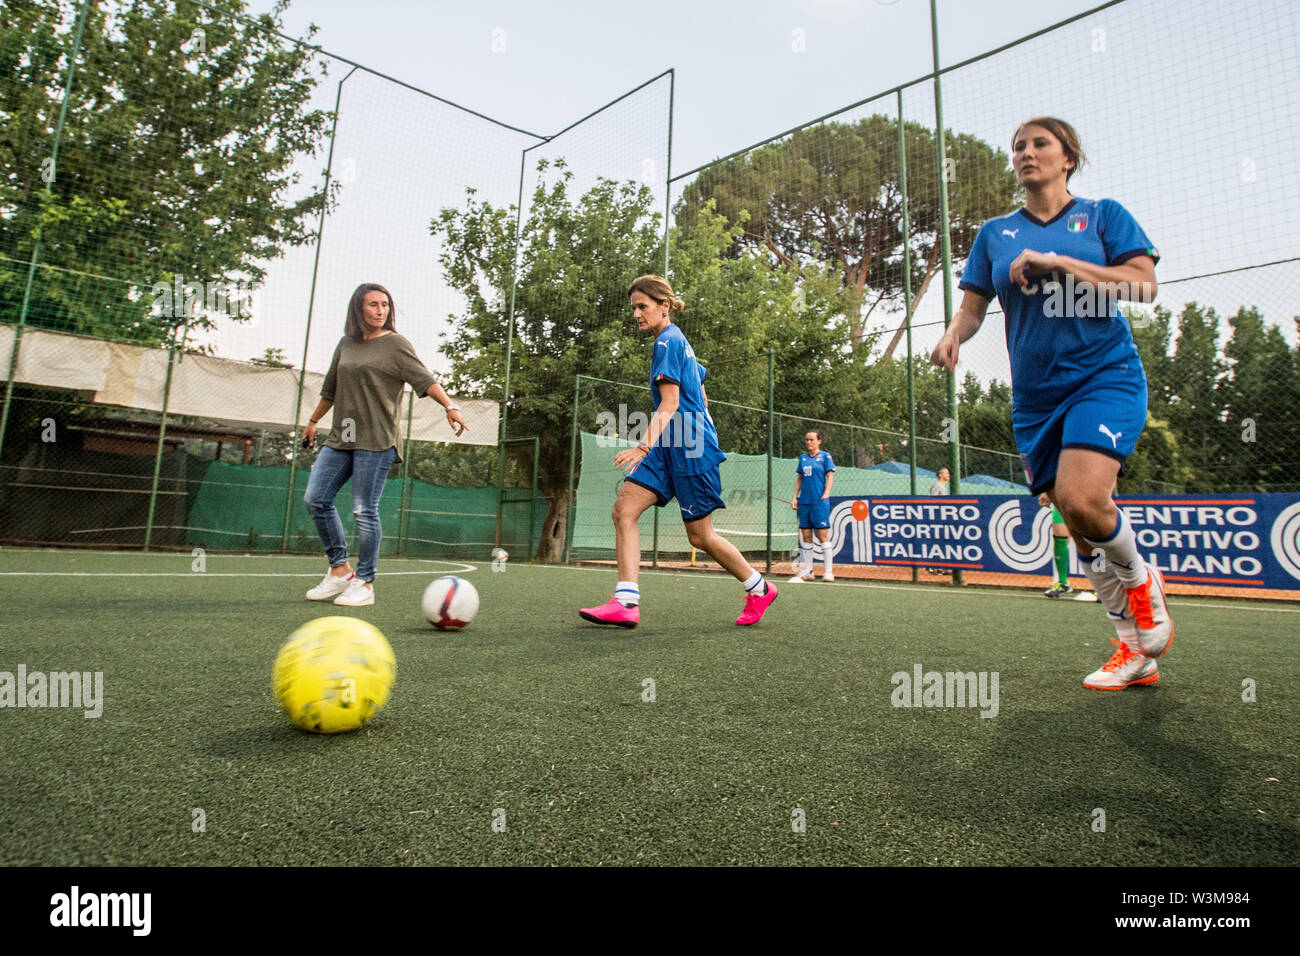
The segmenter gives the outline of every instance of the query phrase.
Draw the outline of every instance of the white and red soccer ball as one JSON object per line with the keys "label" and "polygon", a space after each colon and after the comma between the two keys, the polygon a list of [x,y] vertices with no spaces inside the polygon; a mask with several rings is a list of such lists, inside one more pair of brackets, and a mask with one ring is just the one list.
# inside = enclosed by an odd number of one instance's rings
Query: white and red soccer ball
{"label": "white and red soccer ball", "polygon": [[464,628],[473,620],[479,607],[479,597],[476,589],[468,580],[455,576],[446,576],[436,580],[429,585],[422,598],[422,609],[426,618],[439,630]]}

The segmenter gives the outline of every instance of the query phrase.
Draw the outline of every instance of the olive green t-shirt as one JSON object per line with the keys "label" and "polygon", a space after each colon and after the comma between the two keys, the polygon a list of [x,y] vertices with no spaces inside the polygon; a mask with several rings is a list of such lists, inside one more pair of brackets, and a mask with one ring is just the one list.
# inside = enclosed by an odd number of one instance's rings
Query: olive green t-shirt
{"label": "olive green t-shirt", "polygon": [[[398,405],[404,383],[409,384],[420,398],[436,380],[418,357],[411,343],[398,333],[392,332],[360,343],[346,336],[340,340],[322,386],[321,399],[334,402],[332,428],[324,444],[337,450],[362,450],[380,452],[392,447],[397,449],[396,461],[401,461],[398,416]],[[352,441],[344,441],[345,431]]]}

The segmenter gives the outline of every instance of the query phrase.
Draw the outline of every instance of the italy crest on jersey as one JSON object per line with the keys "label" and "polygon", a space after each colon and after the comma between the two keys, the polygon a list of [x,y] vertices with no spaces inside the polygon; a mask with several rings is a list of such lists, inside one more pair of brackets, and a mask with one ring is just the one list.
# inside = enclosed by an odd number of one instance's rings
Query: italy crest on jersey
{"label": "italy crest on jersey", "polygon": [[1082,232],[1086,230],[1088,223],[1088,213],[1076,213],[1069,216],[1067,223],[1067,229],[1071,232]]}

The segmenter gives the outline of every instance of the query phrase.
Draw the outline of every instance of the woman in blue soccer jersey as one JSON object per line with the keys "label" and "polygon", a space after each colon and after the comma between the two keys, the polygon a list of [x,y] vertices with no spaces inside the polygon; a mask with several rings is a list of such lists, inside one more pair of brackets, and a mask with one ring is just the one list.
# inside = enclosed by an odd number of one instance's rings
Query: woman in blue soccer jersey
{"label": "woman in blue soccer jersey", "polygon": [[690,544],[711,556],[742,583],[746,594],[744,609],[735,623],[748,626],[757,622],[777,596],[776,586],[764,580],[732,545],[713,529],[711,512],[725,506],[721,494],[719,466],[726,456],[721,452],[703,386],[708,371],[700,365],[680,328],[671,321],[671,315],[685,307],[664,278],[648,275],[637,278],[627,291],[638,329],[655,334],[650,379],[654,411],[643,440],[636,448],[621,450],[614,458],[615,466],[629,469],[613,508],[619,580],[612,599],[603,606],[581,609],[580,616],[590,622],[632,628],[639,623],[639,590],[637,582],[640,555],[638,519],[652,505],[663,507],[676,497]]}
{"label": "woman in blue soccer jersey", "polygon": [[1173,634],[1161,573],[1138,554],[1134,532],[1111,498],[1113,485],[1147,420],[1146,376],[1118,299],[1148,303],[1155,297],[1158,253],[1132,215],[1116,201],[1083,199],[1070,194],[1067,182],[1085,160],[1077,133],[1067,122],[1040,116],[1019,125],[1012,139],[1012,165],[1027,197],[1023,208],[985,222],[975,239],[960,284],[965,296],[930,360],[954,373],[961,344],[976,333],[994,296],[1003,309],[1012,376],[1014,432],[1032,494],[1046,492],[1064,517],[1099,597],[1117,629],[1116,654],[1083,682],[1088,688],[1114,690],[1158,681],[1156,658],[1169,648]]}
{"label": "woman in blue soccer jersey", "polygon": [[[792,577],[791,581],[812,581],[816,550],[820,550],[824,564],[823,581],[833,581],[832,558],[829,540],[829,498],[833,484],[835,465],[829,453],[821,450],[824,433],[818,429],[806,432],[805,441],[808,450],[801,455],[796,467],[796,480],[791,506],[797,513],[801,538],[800,561],[803,571]],[[821,546],[813,545],[814,530]]]}

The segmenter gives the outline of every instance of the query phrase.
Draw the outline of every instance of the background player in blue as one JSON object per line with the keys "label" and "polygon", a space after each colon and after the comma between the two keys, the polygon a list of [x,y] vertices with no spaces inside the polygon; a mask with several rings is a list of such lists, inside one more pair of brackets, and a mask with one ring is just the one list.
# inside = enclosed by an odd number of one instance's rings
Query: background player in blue
{"label": "background player in blue", "polygon": [[1148,416],[1146,378],[1126,320],[1115,303],[1122,299],[1148,303],[1155,297],[1158,253],[1130,213],[1114,200],[1087,200],[1070,195],[1067,181],[1085,160],[1076,131],[1067,123],[1049,116],[1023,122],[1012,137],[1012,165],[1027,197],[1023,209],[985,222],[974,241],[960,285],[964,301],[930,357],[933,363],[955,372],[960,344],[978,332],[991,298],[997,297],[1004,313],[1012,373],[1013,428],[1032,494],[1046,492],[1059,509],[1078,545],[1079,555],[1117,631],[1117,653],[1083,682],[1088,688],[1112,690],[1158,681],[1155,658],[1166,652],[1174,635],[1160,572],[1141,559],[1131,527],[1111,498],[1114,483]]}
{"label": "background player in blue", "polygon": [[726,457],[721,451],[703,385],[708,372],[699,364],[681,329],[671,322],[671,315],[685,307],[666,280],[657,276],[641,276],[633,282],[627,293],[639,328],[655,334],[650,381],[654,410],[644,440],[635,448],[621,450],[614,458],[615,466],[630,469],[613,507],[619,580],[612,598],[606,605],[580,610],[580,616],[591,622],[633,628],[639,623],[639,590],[637,582],[640,557],[638,518],[652,505],[664,506],[676,496],[691,546],[707,553],[742,583],[747,597],[737,625],[755,624],[778,595],[775,585],[763,580],[733,545],[714,531],[711,512],[726,506],[721,496],[719,465]]}
{"label": "background player in blue", "polygon": [[[796,469],[797,475],[791,505],[797,513],[801,537],[800,562],[802,569],[790,580],[795,581],[813,581],[815,552],[821,550],[824,566],[823,581],[833,581],[831,546],[829,542],[829,498],[834,477],[835,466],[830,453],[820,450],[824,435],[820,429],[806,432],[805,441],[808,450],[800,456]],[[821,545],[813,546],[814,529]]]}

